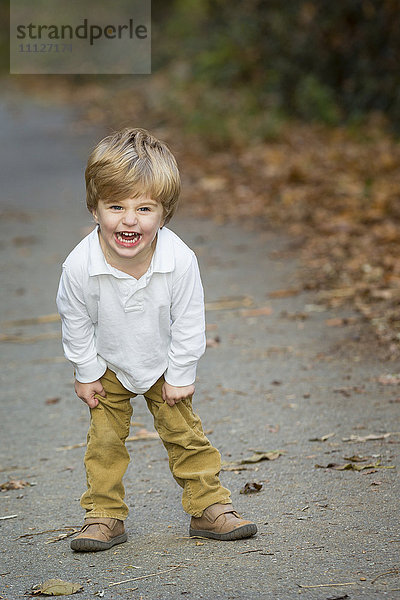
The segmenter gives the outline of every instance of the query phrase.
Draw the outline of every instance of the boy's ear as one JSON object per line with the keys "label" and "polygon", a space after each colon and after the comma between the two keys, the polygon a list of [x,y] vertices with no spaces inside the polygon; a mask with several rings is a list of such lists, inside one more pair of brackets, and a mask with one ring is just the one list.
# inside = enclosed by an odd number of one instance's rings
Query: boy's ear
{"label": "boy's ear", "polygon": [[91,212],[91,213],[97,223],[97,213],[96,209],[93,209]]}

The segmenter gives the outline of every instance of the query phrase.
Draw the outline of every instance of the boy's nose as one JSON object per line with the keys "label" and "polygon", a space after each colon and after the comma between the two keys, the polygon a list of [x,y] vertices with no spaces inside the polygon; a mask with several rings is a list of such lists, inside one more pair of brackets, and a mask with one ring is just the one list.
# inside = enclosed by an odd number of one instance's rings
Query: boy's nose
{"label": "boy's nose", "polygon": [[124,224],[131,226],[136,224],[137,222],[137,216],[135,211],[127,211],[124,215],[124,216],[123,220]]}

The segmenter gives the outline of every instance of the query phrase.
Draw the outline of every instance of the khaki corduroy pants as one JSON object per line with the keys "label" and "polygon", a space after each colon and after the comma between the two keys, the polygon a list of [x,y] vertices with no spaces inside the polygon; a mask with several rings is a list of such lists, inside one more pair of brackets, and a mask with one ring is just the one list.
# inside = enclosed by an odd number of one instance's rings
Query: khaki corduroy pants
{"label": "khaki corduroy pants", "polygon": [[[85,464],[88,488],[81,498],[81,505],[86,511],[86,517],[109,517],[124,520],[128,513],[128,508],[124,501],[125,492],[122,480],[131,458],[124,443],[129,433],[132,410],[130,399],[136,396],[121,384],[114,373],[109,368],[101,379],[107,397],[96,396],[99,401],[98,407],[91,409],[91,421],[87,439],[87,448],[85,456]],[[170,469],[175,480],[183,489],[182,503],[185,511],[194,517],[200,517],[205,508],[215,503],[230,504],[230,492],[222,486],[219,480],[220,462],[220,454],[211,444],[204,434],[200,419],[193,411],[191,399],[182,400],[172,407],[163,401],[161,392],[164,379],[162,376],[144,395],[149,409],[153,416],[155,427],[168,453]]]}

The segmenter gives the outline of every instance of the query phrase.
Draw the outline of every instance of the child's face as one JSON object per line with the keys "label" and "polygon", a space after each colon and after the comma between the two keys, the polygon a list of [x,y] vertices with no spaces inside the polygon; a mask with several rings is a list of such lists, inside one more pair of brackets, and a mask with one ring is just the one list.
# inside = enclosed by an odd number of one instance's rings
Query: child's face
{"label": "child's face", "polygon": [[154,242],[158,231],[164,222],[164,215],[161,203],[143,196],[119,201],[99,201],[97,208],[92,212],[100,228],[100,242],[107,261],[114,266],[139,265],[152,255],[154,250]]}

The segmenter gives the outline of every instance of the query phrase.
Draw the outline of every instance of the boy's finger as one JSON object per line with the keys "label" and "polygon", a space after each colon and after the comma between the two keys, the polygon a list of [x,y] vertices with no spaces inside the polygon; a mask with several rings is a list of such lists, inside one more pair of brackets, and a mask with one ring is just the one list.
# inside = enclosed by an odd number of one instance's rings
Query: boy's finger
{"label": "boy's finger", "polygon": [[94,408],[99,405],[99,401],[96,397],[92,397],[90,398],[84,400],[84,401],[88,406],[90,408]]}

